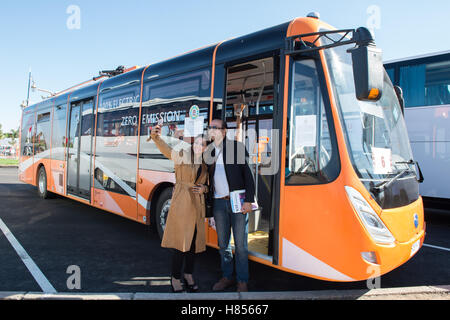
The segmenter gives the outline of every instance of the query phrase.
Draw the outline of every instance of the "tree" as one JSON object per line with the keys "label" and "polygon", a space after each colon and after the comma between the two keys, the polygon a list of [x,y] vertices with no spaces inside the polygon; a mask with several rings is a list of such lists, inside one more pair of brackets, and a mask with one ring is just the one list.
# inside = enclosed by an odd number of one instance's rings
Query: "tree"
{"label": "tree", "polygon": [[9,144],[13,146],[16,145],[17,141],[15,140],[19,138],[19,129],[13,130],[15,129],[11,129],[10,133],[6,135],[11,139],[9,142]]}
{"label": "tree", "polygon": [[15,129],[11,129],[8,135],[9,137],[10,138],[15,139],[19,138],[19,129],[13,130]]}
{"label": "tree", "polygon": [[5,136],[2,130],[2,126],[0,123],[0,140],[4,138]]}

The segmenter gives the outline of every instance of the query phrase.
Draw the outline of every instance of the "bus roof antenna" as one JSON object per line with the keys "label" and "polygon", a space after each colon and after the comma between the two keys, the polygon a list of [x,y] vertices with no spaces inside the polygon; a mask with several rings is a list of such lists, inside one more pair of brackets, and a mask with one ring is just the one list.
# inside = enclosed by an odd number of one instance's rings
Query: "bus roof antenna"
{"label": "bus roof antenna", "polygon": [[114,70],[103,70],[99,72],[99,75],[102,76],[110,77],[114,77],[118,75],[123,74],[125,72],[125,68],[124,66],[120,66]]}

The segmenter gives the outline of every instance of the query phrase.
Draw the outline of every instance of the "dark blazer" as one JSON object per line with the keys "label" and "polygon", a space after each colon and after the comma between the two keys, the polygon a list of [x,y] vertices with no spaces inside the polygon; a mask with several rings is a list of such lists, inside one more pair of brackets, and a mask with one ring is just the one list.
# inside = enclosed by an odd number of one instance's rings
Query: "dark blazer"
{"label": "dark blazer", "polygon": [[[223,141],[223,156],[225,167],[226,176],[230,191],[231,192],[239,190],[246,190],[246,195],[245,202],[253,203],[255,200],[255,188],[254,177],[248,163],[249,156],[244,144],[233,140],[227,139]],[[216,161],[208,167],[210,180],[210,186],[209,190],[211,199],[214,199],[214,179],[215,167]],[[216,159],[214,142],[208,147],[212,149],[210,154]],[[231,145],[234,149],[234,151],[227,150]]]}

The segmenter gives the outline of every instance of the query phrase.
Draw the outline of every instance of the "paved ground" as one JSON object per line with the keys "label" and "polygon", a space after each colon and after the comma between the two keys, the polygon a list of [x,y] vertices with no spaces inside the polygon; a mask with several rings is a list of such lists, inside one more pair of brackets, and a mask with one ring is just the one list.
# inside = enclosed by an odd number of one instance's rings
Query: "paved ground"
{"label": "paved ground", "polygon": [[[67,274],[67,268],[72,265],[80,266],[81,275],[81,289],[72,291],[78,293],[130,293],[170,293],[170,252],[161,248],[158,237],[145,226],[61,197],[45,201],[38,198],[34,187],[17,182],[17,169],[9,168],[0,168],[0,217],[49,281],[58,292],[69,292],[67,281],[71,274]],[[447,285],[450,280],[450,251],[424,246],[412,260],[381,278],[381,287],[386,288]],[[249,286],[252,292],[292,292],[354,289],[368,292],[366,282],[346,283],[334,283],[316,280],[286,273],[250,261],[251,280]],[[35,280],[3,234],[0,232],[0,254],[1,258],[0,279],[0,291],[29,292],[37,292],[41,291]],[[450,249],[450,214],[426,212],[427,232],[426,244]],[[213,284],[220,275],[218,251],[209,248],[206,253],[200,255],[197,266],[196,275],[202,292],[209,293]]]}
{"label": "paved ground", "polygon": [[234,292],[226,293],[185,293],[181,294],[159,293],[103,293],[99,294],[85,293],[67,293],[47,294],[28,292],[0,292],[0,300],[105,300],[141,300],[164,301],[187,300],[195,301],[199,300],[218,301],[249,301],[247,300],[260,301],[271,300],[276,301],[281,300],[285,301],[300,300],[450,300],[450,286],[422,286],[418,287],[397,288],[366,290],[337,290],[281,292],[258,292],[238,293]]}

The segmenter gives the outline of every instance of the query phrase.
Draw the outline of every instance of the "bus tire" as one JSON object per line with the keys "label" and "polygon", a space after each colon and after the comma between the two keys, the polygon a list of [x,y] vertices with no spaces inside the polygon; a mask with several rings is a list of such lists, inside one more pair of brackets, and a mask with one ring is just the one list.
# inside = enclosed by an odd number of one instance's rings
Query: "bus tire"
{"label": "bus tire", "polygon": [[37,189],[39,197],[43,199],[48,199],[49,197],[49,193],[47,189],[47,175],[44,166],[41,166],[39,170],[38,176],[37,179]]}
{"label": "bus tire", "polygon": [[166,189],[162,191],[158,198],[157,204],[156,207],[156,213],[155,217],[156,227],[158,234],[161,240],[163,239],[164,232],[172,197],[173,188],[166,188]]}

